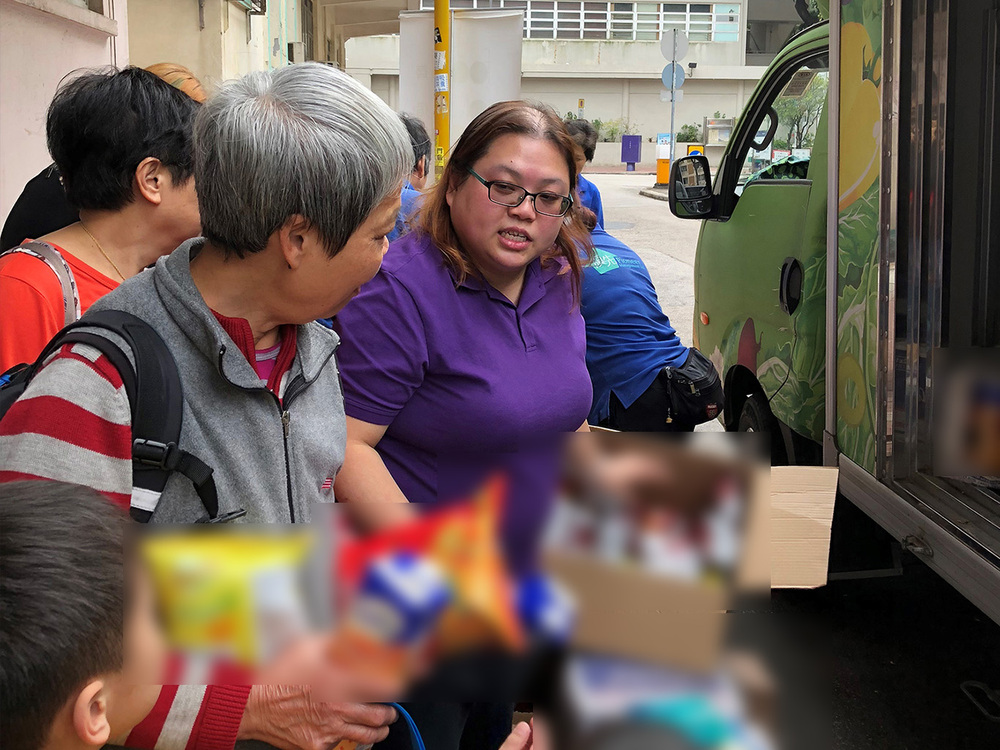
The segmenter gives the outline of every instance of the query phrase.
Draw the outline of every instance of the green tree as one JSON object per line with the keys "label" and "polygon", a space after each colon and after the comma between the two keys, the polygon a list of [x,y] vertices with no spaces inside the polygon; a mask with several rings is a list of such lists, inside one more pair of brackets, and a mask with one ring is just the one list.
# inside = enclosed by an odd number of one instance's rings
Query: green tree
{"label": "green tree", "polygon": [[678,129],[676,138],[677,142],[698,143],[702,143],[702,137],[701,128],[697,125],[693,123],[691,124],[683,125]]}
{"label": "green tree", "polygon": [[780,137],[775,138],[774,145],[779,148],[811,148],[815,139],[815,133],[826,99],[828,87],[828,74],[817,74],[800,97],[779,96],[773,105],[778,117]]}
{"label": "green tree", "polygon": [[630,135],[635,134],[636,129],[634,123],[625,118],[618,118],[613,120],[603,121],[596,119],[591,121],[592,125],[597,129],[599,140],[603,142],[615,142],[619,141],[622,135]]}

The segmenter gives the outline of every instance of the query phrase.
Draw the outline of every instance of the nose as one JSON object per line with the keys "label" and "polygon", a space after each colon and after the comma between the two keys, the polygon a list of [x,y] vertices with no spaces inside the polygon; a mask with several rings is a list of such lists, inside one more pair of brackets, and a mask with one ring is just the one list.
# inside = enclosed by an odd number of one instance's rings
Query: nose
{"label": "nose", "polygon": [[525,196],[524,200],[517,206],[509,208],[509,211],[513,216],[533,221],[536,216],[536,211],[534,207],[534,199],[530,196]]}

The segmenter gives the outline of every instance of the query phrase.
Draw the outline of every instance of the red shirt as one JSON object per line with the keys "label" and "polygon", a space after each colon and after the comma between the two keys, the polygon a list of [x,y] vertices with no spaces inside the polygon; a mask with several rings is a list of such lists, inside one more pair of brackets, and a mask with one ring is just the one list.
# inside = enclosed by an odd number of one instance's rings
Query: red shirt
{"label": "red shirt", "polygon": [[[33,362],[53,336],[64,326],[65,320],[62,288],[57,277],[44,261],[23,253],[13,253],[0,257],[0,373],[21,362]],[[53,245],[61,254],[71,269],[76,283],[82,312],[86,312],[94,302],[116,288],[120,283],[100,273],[60,247]]]}
{"label": "red shirt", "polygon": [[271,351],[272,347],[258,351],[255,347],[252,330],[248,320],[241,318],[230,318],[212,310],[213,314],[227,334],[236,344],[271,392],[280,398],[282,397],[282,379],[289,372],[296,353],[297,329],[296,325],[282,325],[279,332],[280,338],[277,355],[265,364],[258,359],[258,355]]}

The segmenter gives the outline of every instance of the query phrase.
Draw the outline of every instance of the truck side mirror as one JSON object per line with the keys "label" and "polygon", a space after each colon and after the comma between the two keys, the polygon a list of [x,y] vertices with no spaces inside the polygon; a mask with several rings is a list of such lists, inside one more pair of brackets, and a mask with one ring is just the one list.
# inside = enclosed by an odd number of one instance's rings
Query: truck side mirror
{"label": "truck side mirror", "polygon": [[700,154],[677,159],[671,166],[668,190],[669,206],[672,213],[679,218],[702,219],[713,215],[713,197],[708,159]]}

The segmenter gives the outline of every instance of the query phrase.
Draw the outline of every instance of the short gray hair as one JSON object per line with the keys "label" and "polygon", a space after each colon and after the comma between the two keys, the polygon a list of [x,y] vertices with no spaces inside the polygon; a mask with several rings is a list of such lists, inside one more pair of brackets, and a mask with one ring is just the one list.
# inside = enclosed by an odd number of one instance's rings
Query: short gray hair
{"label": "short gray hair", "polygon": [[337,69],[317,63],[303,63],[265,72],[255,72],[225,84],[201,109],[195,123],[195,174],[203,236],[238,258],[263,250],[272,234],[294,214],[301,214],[316,228],[332,256],[338,252],[374,209],[398,187],[411,169],[412,152],[408,133],[394,112],[368,89]]}

